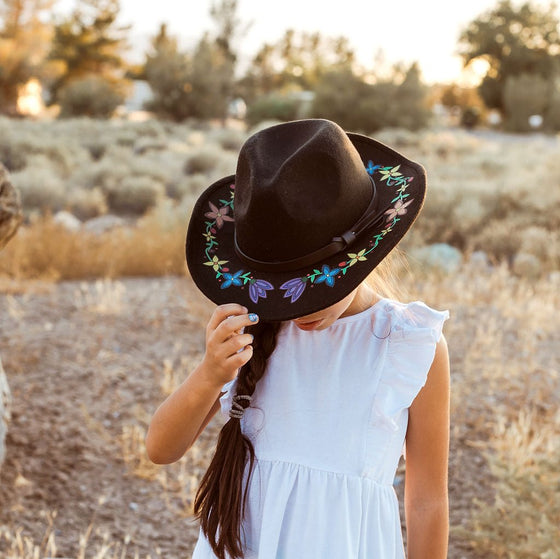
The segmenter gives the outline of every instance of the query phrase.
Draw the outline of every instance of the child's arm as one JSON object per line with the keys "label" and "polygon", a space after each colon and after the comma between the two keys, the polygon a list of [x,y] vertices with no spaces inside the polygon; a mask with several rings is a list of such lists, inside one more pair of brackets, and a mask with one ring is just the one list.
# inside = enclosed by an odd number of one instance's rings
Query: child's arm
{"label": "child's arm", "polygon": [[249,361],[252,355],[252,335],[240,333],[242,329],[255,323],[248,318],[247,309],[237,304],[229,304],[217,307],[208,324],[206,331],[206,350],[203,360],[187,378],[157,409],[149,427],[146,439],[146,449],[151,460],[156,463],[167,464],[178,460],[191,446],[219,407],[218,399],[223,385],[234,379],[239,368]]}
{"label": "child's arm", "polygon": [[427,382],[414,401],[409,411],[409,423],[406,438],[406,460],[405,505],[407,533],[407,559],[447,559],[449,522],[448,503],[448,469],[450,380],[448,350],[443,335],[437,345],[434,359],[428,375]]}

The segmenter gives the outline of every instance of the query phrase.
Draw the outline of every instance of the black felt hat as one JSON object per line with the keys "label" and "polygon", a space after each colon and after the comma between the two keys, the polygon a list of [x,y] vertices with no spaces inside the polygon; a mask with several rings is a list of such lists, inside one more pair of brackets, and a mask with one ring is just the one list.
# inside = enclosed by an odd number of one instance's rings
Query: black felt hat
{"label": "black felt hat", "polygon": [[195,283],[207,297],[217,304],[236,302],[259,314],[261,320],[286,320],[310,314],[334,304],[355,289],[397,244],[415,220],[423,204],[426,188],[426,177],[423,167],[374,139],[342,130],[337,124],[327,120],[310,119],[289,122],[265,129],[251,136],[240,149],[236,173],[215,182],[200,196],[193,210],[187,233],[186,252],[188,268]]}

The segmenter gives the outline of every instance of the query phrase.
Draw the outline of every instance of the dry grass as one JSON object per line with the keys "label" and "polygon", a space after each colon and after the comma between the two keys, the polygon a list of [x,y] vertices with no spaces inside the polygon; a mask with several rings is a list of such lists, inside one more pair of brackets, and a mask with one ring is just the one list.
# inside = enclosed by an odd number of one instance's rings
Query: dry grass
{"label": "dry grass", "polygon": [[113,278],[125,276],[146,276],[179,275],[185,273],[184,246],[185,222],[178,219],[163,223],[153,214],[140,220],[134,227],[115,229],[102,234],[69,231],[49,217],[40,218],[28,227],[23,227],[2,254],[0,262],[0,274],[17,280],[30,279],[66,280],[94,278]]}
{"label": "dry grass", "polygon": [[416,295],[452,310],[452,318],[445,330],[452,346],[452,438],[480,450],[490,472],[492,493],[481,496],[473,502],[471,520],[460,527],[454,527],[452,537],[462,538],[483,557],[517,559],[560,558],[558,534],[560,523],[560,502],[558,498],[560,483],[560,374],[558,368],[558,350],[560,326],[557,310],[560,306],[560,281],[552,279],[533,281],[512,277],[506,265],[482,272],[478,267],[468,267],[456,276],[424,277],[416,287]]}
{"label": "dry grass", "polygon": [[[209,461],[213,450],[213,445],[209,446],[198,440],[184,457],[175,463],[165,466],[159,466],[154,464],[149,460],[144,443],[150,416],[147,410],[137,409],[135,423],[124,426],[119,442],[124,462],[132,474],[141,478],[153,481],[160,485],[162,493],[162,499],[179,514],[187,516],[192,515],[192,508],[196,491],[200,480],[197,472],[201,471]],[[156,372],[162,392],[162,399],[173,392],[199,361],[201,356],[197,355],[190,358],[184,356],[179,359],[179,366],[174,366],[170,359],[166,359],[161,370]]]}
{"label": "dry grass", "polygon": [[[445,241],[461,248],[466,256],[474,249],[485,249],[494,266],[466,264],[453,276],[428,269],[404,280],[404,291],[439,308],[449,308],[453,319],[445,326],[452,357],[452,439],[457,448],[478,448],[489,472],[488,491],[471,505],[472,517],[453,529],[453,537],[464,539],[479,556],[509,559],[559,559],[560,489],[560,375],[558,367],[560,288],[560,221],[556,209],[560,201],[558,144],[545,140],[503,142],[462,133],[386,131],[379,137],[426,165],[430,179],[430,197],[409,241],[410,246]],[[168,195],[183,202],[176,206],[165,202],[131,226],[99,235],[69,232],[47,216],[36,218],[22,229],[0,256],[0,275],[12,281],[5,293],[16,292],[27,278],[48,280],[106,278],[76,291],[75,304],[82,309],[102,314],[118,308],[122,295],[117,277],[184,274],[184,233],[193,198],[213,178],[228,174],[243,134],[228,136],[151,123],[138,128],[108,127],[87,123],[64,124],[71,138],[99,138],[99,145],[82,146],[87,154],[95,152],[100,160],[84,171],[82,150],[45,141],[49,127],[25,124],[19,134],[0,120],[0,131],[6,130],[0,149],[15,142],[22,147],[20,169],[49,157],[48,178],[57,205],[61,204],[61,190],[53,178],[56,174],[87,192],[109,192],[133,167],[134,173],[166,184]],[[143,443],[148,419],[146,410],[138,410],[136,421],[123,427],[119,442],[123,458],[131,473],[159,484],[165,503],[179,514],[189,514],[199,478],[192,474],[207,463],[212,449],[207,440],[200,442],[178,463],[162,468],[149,463]],[[42,542],[32,542],[21,532],[0,532],[0,538],[9,543],[7,559],[40,559],[56,555],[53,522],[46,519],[47,530]],[[160,386],[163,399],[192,369],[194,359],[165,360],[153,381]],[[97,559],[127,557],[126,542],[108,542],[87,554]],[[13,317],[25,311],[12,299],[8,299],[8,311]],[[25,170],[31,191],[37,172]],[[171,171],[167,177],[157,169],[162,160]],[[86,549],[89,535],[85,533],[79,549]]]}
{"label": "dry grass", "polygon": [[[56,536],[56,513],[47,514],[45,519],[46,525],[45,532],[41,542],[37,542],[27,535],[20,528],[14,533],[0,526],[0,541],[4,550],[3,559],[53,559],[57,558],[64,559],[90,559],[161,559],[161,555],[152,556],[148,555],[141,557],[137,551],[129,549],[130,539],[126,537],[124,542],[115,542],[109,534],[100,532],[96,530],[93,523],[89,525],[86,531],[80,535],[76,547],[78,551],[73,558],[62,557],[57,551]],[[92,534],[96,537],[97,543],[91,543]]]}

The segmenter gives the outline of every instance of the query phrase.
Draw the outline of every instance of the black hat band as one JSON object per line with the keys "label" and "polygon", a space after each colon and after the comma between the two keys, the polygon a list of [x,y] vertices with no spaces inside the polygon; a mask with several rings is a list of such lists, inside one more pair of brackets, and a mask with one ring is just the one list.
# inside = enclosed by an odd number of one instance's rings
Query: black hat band
{"label": "black hat band", "polygon": [[384,207],[381,211],[373,213],[377,206],[378,200],[376,195],[377,191],[373,177],[370,176],[373,191],[371,200],[366,210],[354,225],[348,230],[342,234],[333,238],[329,244],[317,250],[297,258],[283,261],[264,261],[255,259],[243,252],[238,243],[236,234],[234,231],[234,249],[237,255],[240,259],[253,268],[260,271],[281,272],[287,272],[296,270],[316,263],[344,250],[349,246],[351,246],[360,235],[367,230],[383,223],[386,212],[391,206]]}

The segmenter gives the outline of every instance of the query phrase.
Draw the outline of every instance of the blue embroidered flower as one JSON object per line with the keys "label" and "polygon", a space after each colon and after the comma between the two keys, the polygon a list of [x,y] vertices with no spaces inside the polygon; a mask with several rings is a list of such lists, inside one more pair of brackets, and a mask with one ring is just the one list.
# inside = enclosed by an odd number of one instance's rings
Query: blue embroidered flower
{"label": "blue embroidered flower", "polygon": [[366,170],[368,173],[369,174],[373,176],[374,172],[382,166],[380,165],[374,165],[372,161],[370,160],[367,165]]}
{"label": "blue embroidered flower", "polygon": [[304,292],[306,285],[305,279],[297,277],[299,278],[294,278],[286,282],[280,286],[280,289],[285,290],[284,298],[291,297],[291,303],[295,302],[301,295]]}
{"label": "blue embroidered flower", "polygon": [[249,294],[251,299],[254,303],[258,302],[259,297],[264,298],[268,297],[267,296],[266,290],[273,290],[274,288],[272,284],[266,281],[261,279],[251,281],[249,288]]}
{"label": "blue embroidered flower", "polygon": [[243,282],[239,277],[243,272],[243,269],[234,274],[226,273],[222,274],[225,279],[225,281],[221,284],[220,288],[223,289],[229,288],[232,285],[241,286]]}
{"label": "blue embroidered flower", "polygon": [[322,273],[315,281],[316,285],[317,284],[325,282],[329,287],[333,287],[335,282],[335,278],[336,274],[340,272],[340,268],[335,268],[331,270],[328,265],[322,265]]}
{"label": "blue embroidered flower", "polygon": [[[398,187],[395,193],[396,197],[390,202],[395,205],[385,212],[385,228],[369,240],[368,246],[354,253],[347,253],[347,258],[332,269],[327,265],[318,266],[302,277],[293,278],[280,285],[284,298],[289,298],[291,303],[297,301],[305,291],[308,284],[325,284],[330,287],[334,286],[337,276],[345,276],[350,268],[359,263],[367,260],[368,255],[375,249],[386,235],[390,232],[400,216],[407,213],[408,207],[413,200],[406,200],[409,196],[406,191],[413,178],[404,176],[400,171],[400,166],[384,166],[368,161],[366,167],[368,174],[376,177],[388,187]],[[203,215],[211,221],[206,221],[203,235],[206,241],[204,254],[207,261],[202,263],[213,269],[217,281],[221,282],[220,288],[225,289],[234,286],[243,288],[248,283],[250,300],[257,303],[260,298],[267,299],[267,291],[276,289],[272,284],[265,280],[253,278],[251,270],[245,273],[241,270],[232,274],[226,266],[228,260],[221,260],[218,254],[220,232],[226,223],[234,221],[234,217],[229,215],[234,209],[235,184],[230,184],[230,200],[222,199],[209,203],[210,210]]]}

